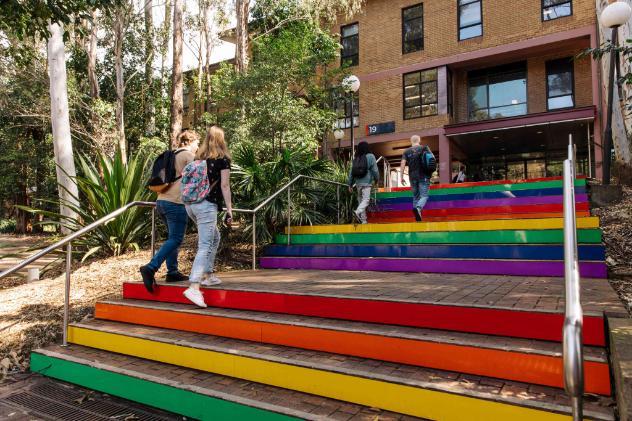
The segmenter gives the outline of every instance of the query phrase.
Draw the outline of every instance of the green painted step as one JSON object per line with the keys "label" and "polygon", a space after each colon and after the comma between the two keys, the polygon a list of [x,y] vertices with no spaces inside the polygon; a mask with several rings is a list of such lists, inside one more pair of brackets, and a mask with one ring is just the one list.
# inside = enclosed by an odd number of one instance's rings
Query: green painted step
{"label": "green painted step", "polygon": [[278,413],[241,404],[176,387],[177,382],[171,382],[172,385],[141,378],[126,374],[92,366],[44,354],[45,351],[34,351],[31,355],[31,371],[50,377],[116,396],[165,410],[195,419],[204,420],[248,420],[279,421],[300,419]]}
{"label": "green painted step", "polygon": [[[554,244],[564,243],[563,230],[508,230],[504,231],[481,231],[425,232],[373,233],[318,234],[297,234],[291,236],[291,244],[422,244],[426,243],[443,244]],[[601,243],[601,229],[579,229],[578,234],[578,243]],[[274,241],[278,244],[287,244],[287,235],[279,233]]]}
{"label": "green painted step", "polygon": [[[556,188],[563,188],[563,180],[555,180],[553,181],[547,181],[513,184],[502,184],[478,186],[474,187],[452,188],[430,189],[429,195],[445,195],[469,193],[497,192],[500,191],[513,191],[537,189]],[[385,192],[377,193],[377,199],[383,199],[404,197],[408,197],[411,195],[410,191],[398,191],[396,192]],[[575,181],[575,187],[581,187],[586,186],[586,179],[582,178]]]}

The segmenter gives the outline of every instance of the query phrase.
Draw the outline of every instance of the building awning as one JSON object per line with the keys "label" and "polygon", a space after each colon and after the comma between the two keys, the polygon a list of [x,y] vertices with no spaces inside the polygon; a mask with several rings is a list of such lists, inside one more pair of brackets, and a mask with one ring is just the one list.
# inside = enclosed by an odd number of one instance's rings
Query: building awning
{"label": "building awning", "polygon": [[520,116],[473,122],[459,123],[444,126],[446,136],[451,137],[463,135],[472,134],[527,127],[542,126],[553,124],[565,123],[577,121],[594,120],[597,111],[595,106],[590,106],[586,107],[578,108],[567,110],[539,113]]}

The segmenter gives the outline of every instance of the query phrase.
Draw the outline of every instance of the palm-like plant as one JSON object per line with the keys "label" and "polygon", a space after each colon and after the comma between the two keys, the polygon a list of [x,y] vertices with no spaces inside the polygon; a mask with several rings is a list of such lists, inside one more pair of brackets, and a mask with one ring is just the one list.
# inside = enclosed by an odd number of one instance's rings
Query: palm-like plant
{"label": "palm-like plant", "polygon": [[[130,157],[128,164],[122,161],[121,153],[117,153],[112,159],[102,154],[97,157],[98,167],[85,156],[78,157],[79,174],[76,178],[79,194],[78,206],[71,203],[63,203],[78,214],[76,218],[65,216],[57,212],[34,209],[26,209],[34,213],[43,215],[48,218],[43,224],[56,224],[72,231],[82,228],[129,203],[136,201],[153,201],[153,193],[145,187],[148,171],[148,161],[137,157]],[[130,250],[138,250],[141,244],[149,239],[151,222],[146,208],[134,207],[116,218],[90,232],[73,243],[76,249],[83,254],[83,260],[94,254],[117,255]]]}
{"label": "palm-like plant", "polygon": [[[334,167],[330,161],[316,158],[313,152],[303,148],[285,149],[271,161],[261,162],[254,148],[249,145],[240,145],[234,153],[233,168],[233,187],[236,203],[241,207],[254,208],[276,192],[298,175],[331,179]],[[293,225],[318,224],[326,222],[336,215],[336,188],[319,182],[303,179],[291,186],[291,209],[290,220]],[[267,242],[271,240],[275,232],[279,232],[287,223],[288,213],[288,195],[284,192],[267,204],[257,215],[257,242]],[[252,226],[251,218],[244,218],[245,235],[251,235]],[[341,188],[341,199],[347,192]]]}

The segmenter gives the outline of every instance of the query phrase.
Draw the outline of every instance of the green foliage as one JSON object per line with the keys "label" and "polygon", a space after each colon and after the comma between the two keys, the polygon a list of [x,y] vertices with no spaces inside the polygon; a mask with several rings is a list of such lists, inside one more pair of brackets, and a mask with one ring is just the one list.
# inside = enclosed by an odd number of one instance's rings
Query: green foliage
{"label": "green foliage", "polygon": [[266,159],[270,159],[288,146],[306,148],[315,150],[336,117],[330,105],[329,96],[333,81],[340,76],[339,70],[329,70],[328,66],[336,57],[339,47],[337,41],[330,35],[309,22],[296,22],[278,31],[261,37],[254,41],[252,47],[252,61],[246,74],[239,74],[231,65],[225,65],[214,75],[213,93],[219,109],[219,123],[226,129],[228,137],[234,145],[253,145],[257,153],[266,153]]}
{"label": "green foliage", "polygon": [[[57,224],[74,231],[88,225],[125,205],[134,201],[154,201],[153,194],[145,187],[148,174],[148,162],[137,156],[131,157],[127,163],[123,162],[119,152],[112,158],[102,154],[98,158],[98,166],[82,155],[78,160],[78,169],[80,175],[76,177],[81,208],[66,202],[78,215],[77,219],[63,216],[58,212],[29,208],[32,213],[40,214],[48,218],[43,224]],[[113,220],[97,228],[74,243],[76,249],[86,258],[94,254],[105,255],[118,255],[130,250],[136,250],[150,237],[151,220],[148,216],[149,212],[147,208],[134,207]],[[55,205],[61,204],[56,200]]]}
{"label": "green foliage", "polygon": [[15,232],[16,228],[16,221],[12,219],[0,219],[0,233],[11,233]]}
{"label": "green foliage", "polygon": [[149,162],[153,162],[161,153],[168,149],[168,145],[163,139],[156,137],[141,137],[137,153],[140,159],[145,160]]}
{"label": "green foliage", "polygon": [[[4,32],[11,32],[21,39],[37,36],[47,40],[49,33],[47,28],[50,21],[66,25],[72,23],[79,24],[82,20],[91,18],[91,11],[98,8],[106,9],[115,5],[119,2],[114,0],[4,0],[0,4],[0,29]],[[64,36],[68,40],[69,36],[67,32]]]}
{"label": "green foliage", "polygon": [[[628,63],[628,66],[622,66],[626,69],[630,69],[630,64],[632,64],[632,39],[627,39],[619,45],[612,44],[609,40],[597,48],[590,48],[583,51],[578,57],[592,56],[592,59],[599,60],[603,57],[613,53],[618,54],[620,58]],[[625,74],[619,76],[617,83],[620,85],[626,84],[629,89],[632,85],[632,71],[628,70]],[[632,114],[632,96],[628,96],[628,98],[623,98],[625,101],[625,112],[628,114]]]}
{"label": "green foliage", "polygon": [[[234,202],[241,207],[253,209],[269,197],[276,193],[291,180],[300,175],[344,182],[346,175],[341,175],[330,161],[316,158],[313,152],[303,147],[284,149],[272,160],[264,161],[252,145],[243,144],[236,148],[233,158],[232,186],[234,193]],[[335,221],[337,212],[336,207],[336,187],[328,184],[304,179],[291,186],[291,221],[293,225],[318,224]],[[283,192],[261,209],[257,216],[257,238],[259,242],[267,242],[287,224],[287,192]],[[245,224],[245,235],[250,238],[252,231],[251,216],[243,217]],[[340,198],[345,201],[348,195],[346,188],[340,186]]]}

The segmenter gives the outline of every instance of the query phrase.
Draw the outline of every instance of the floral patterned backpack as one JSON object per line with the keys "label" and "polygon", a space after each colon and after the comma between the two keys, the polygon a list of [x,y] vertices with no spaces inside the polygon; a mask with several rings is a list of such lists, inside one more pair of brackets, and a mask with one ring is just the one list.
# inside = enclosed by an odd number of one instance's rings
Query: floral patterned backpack
{"label": "floral patterned backpack", "polygon": [[209,181],[207,169],[207,160],[195,160],[186,165],[182,172],[181,185],[181,191],[182,199],[185,204],[192,204],[202,202],[208,196],[215,185],[217,184],[218,180],[211,183]]}

